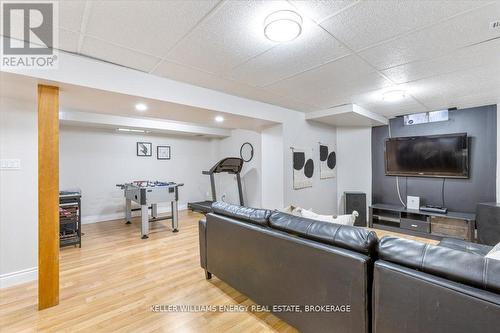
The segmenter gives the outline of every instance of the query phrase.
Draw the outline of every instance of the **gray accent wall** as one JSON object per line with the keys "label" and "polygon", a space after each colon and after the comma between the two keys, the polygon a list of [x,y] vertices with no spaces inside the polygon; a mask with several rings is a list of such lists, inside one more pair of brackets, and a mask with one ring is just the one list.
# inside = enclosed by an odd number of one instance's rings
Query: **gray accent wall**
{"label": "gray accent wall", "polygon": [[[486,106],[450,111],[448,121],[408,126],[404,126],[403,117],[398,117],[390,120],[391,131],[393,137],[448,134],[466,132],[469,137],[469,179],[460,179],[446,178],[445,183],[445,205],[449,210],[464,212],[475,212],[476,204],[480,202],[496,202],[497,128],[497,105]],[[381,126],[372,128],[372,203],[400,204],[397,193],[395,176],[386,176],[384,162],[384,141],[388,136],[388,126]],[[441,191],[444,178],[410,177],[399,177],[400,190],[402,198],[406,202],[406,195],[419,196],[422,204],[442,205]]]}

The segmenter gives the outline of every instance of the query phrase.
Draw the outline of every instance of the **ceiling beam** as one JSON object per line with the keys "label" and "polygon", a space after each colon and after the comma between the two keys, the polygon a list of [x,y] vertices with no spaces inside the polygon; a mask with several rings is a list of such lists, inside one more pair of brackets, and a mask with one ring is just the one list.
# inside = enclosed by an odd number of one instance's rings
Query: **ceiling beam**
{"label": "ceiling beam", "polygon": [[58,58],[58,70],[14,67],[8,68],[3,67],[1,71],[28,76],[57,83],[58,82],[93,88],[101,90],[181,104],[205,109],[281,123],[290,118],[298,119],[303,118],[303,113],[301,112],[245,98],[240,97],[201,87],[177,81],[160,77],[82,56],[59,51]]}
{"label": "ceiling beam", "polygon": [[231,136],[231,131],[227,129],[200,126],[195,124],[188,123],[147,118],[141,118],[118,116],[106,114],[64,110],[59,113],[59,118],[62,125],[72,125],[99,128],[103,128],[112,129],[123,128],[144,130],[152,133],[181,135],[202,136],[217,138],[222,138]]}

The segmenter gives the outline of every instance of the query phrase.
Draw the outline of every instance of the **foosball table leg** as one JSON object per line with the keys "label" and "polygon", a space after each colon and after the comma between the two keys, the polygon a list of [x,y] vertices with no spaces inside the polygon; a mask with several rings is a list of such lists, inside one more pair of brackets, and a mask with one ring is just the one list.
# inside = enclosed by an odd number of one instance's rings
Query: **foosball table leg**
{"label": "foosball table leg", "polygon": [[155,219],[158,217],[158,213],[157,204],[155,203],[153,204],[152,205],[152,209],[151,207],[152,213],[152,218]]}
{"label": "foosball table leg", "polygon": [[179,225],[178,216],[178,202],[176,201],[172,201],[171,204],[172,222],[172,226],[173,232],[178,232],[178,223]]}
{"label": "foosball table leg", "polygon": [[141,238],[144,239],[148,238],[149,230],[149,218],[148,205],[146,204],[142,205],[141,206]]}
{"label": "foosball table leg", "polygon": [[131,224],[131,201],[130,199],[126,199],[125,215],[126,224]]}

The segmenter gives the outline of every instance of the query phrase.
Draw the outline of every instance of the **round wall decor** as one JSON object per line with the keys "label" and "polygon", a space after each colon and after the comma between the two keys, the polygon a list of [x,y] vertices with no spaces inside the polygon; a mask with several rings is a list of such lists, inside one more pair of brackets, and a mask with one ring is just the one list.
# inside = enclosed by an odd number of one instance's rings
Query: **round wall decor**
{"label": "round wall decor", "polygon": [[242,158],[244,162],[248,162],[252,160],[254,155],[254,149],[251,143],[247,142],[245,142],[240,148],[240,154],[241,160]]}

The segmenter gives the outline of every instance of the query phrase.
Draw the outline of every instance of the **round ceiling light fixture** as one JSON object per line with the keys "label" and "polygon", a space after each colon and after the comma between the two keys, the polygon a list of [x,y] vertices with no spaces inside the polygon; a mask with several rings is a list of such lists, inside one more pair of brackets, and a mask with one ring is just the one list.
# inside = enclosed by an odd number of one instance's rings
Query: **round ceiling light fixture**
{"label": "round ceiling light fixture", "polygon": [[297,13],[293,11],[289,10],[281,10],[272,13],[265,18],[264,25],[264,33],[267,38],[272,41],[277,42],[286,42],[291,41],[295,39],[301,34],[302,30],[302,25],[303,21],[301,16]]}
{"label": "round ceiling light fixture", "polygon": [[135,109],[138,111],[141,111],[142,112],[147,110],[148,108],[146,104],[142,103],[138,103],[135,105]]}
{"label": "round ceiling light fixture", "polygon": [[222,123],[224,121],[224,117],[219,115],[215,117],[215,121],[219,123]]}
{"label": "round ceiling light fixture", "polygon": [[405,98],[406,96],[406,92],[403,90],[390,90],[392,91],[387,91],[383,93],[382,98],[383,101],[392,102],[396,102],[401,100]]}

